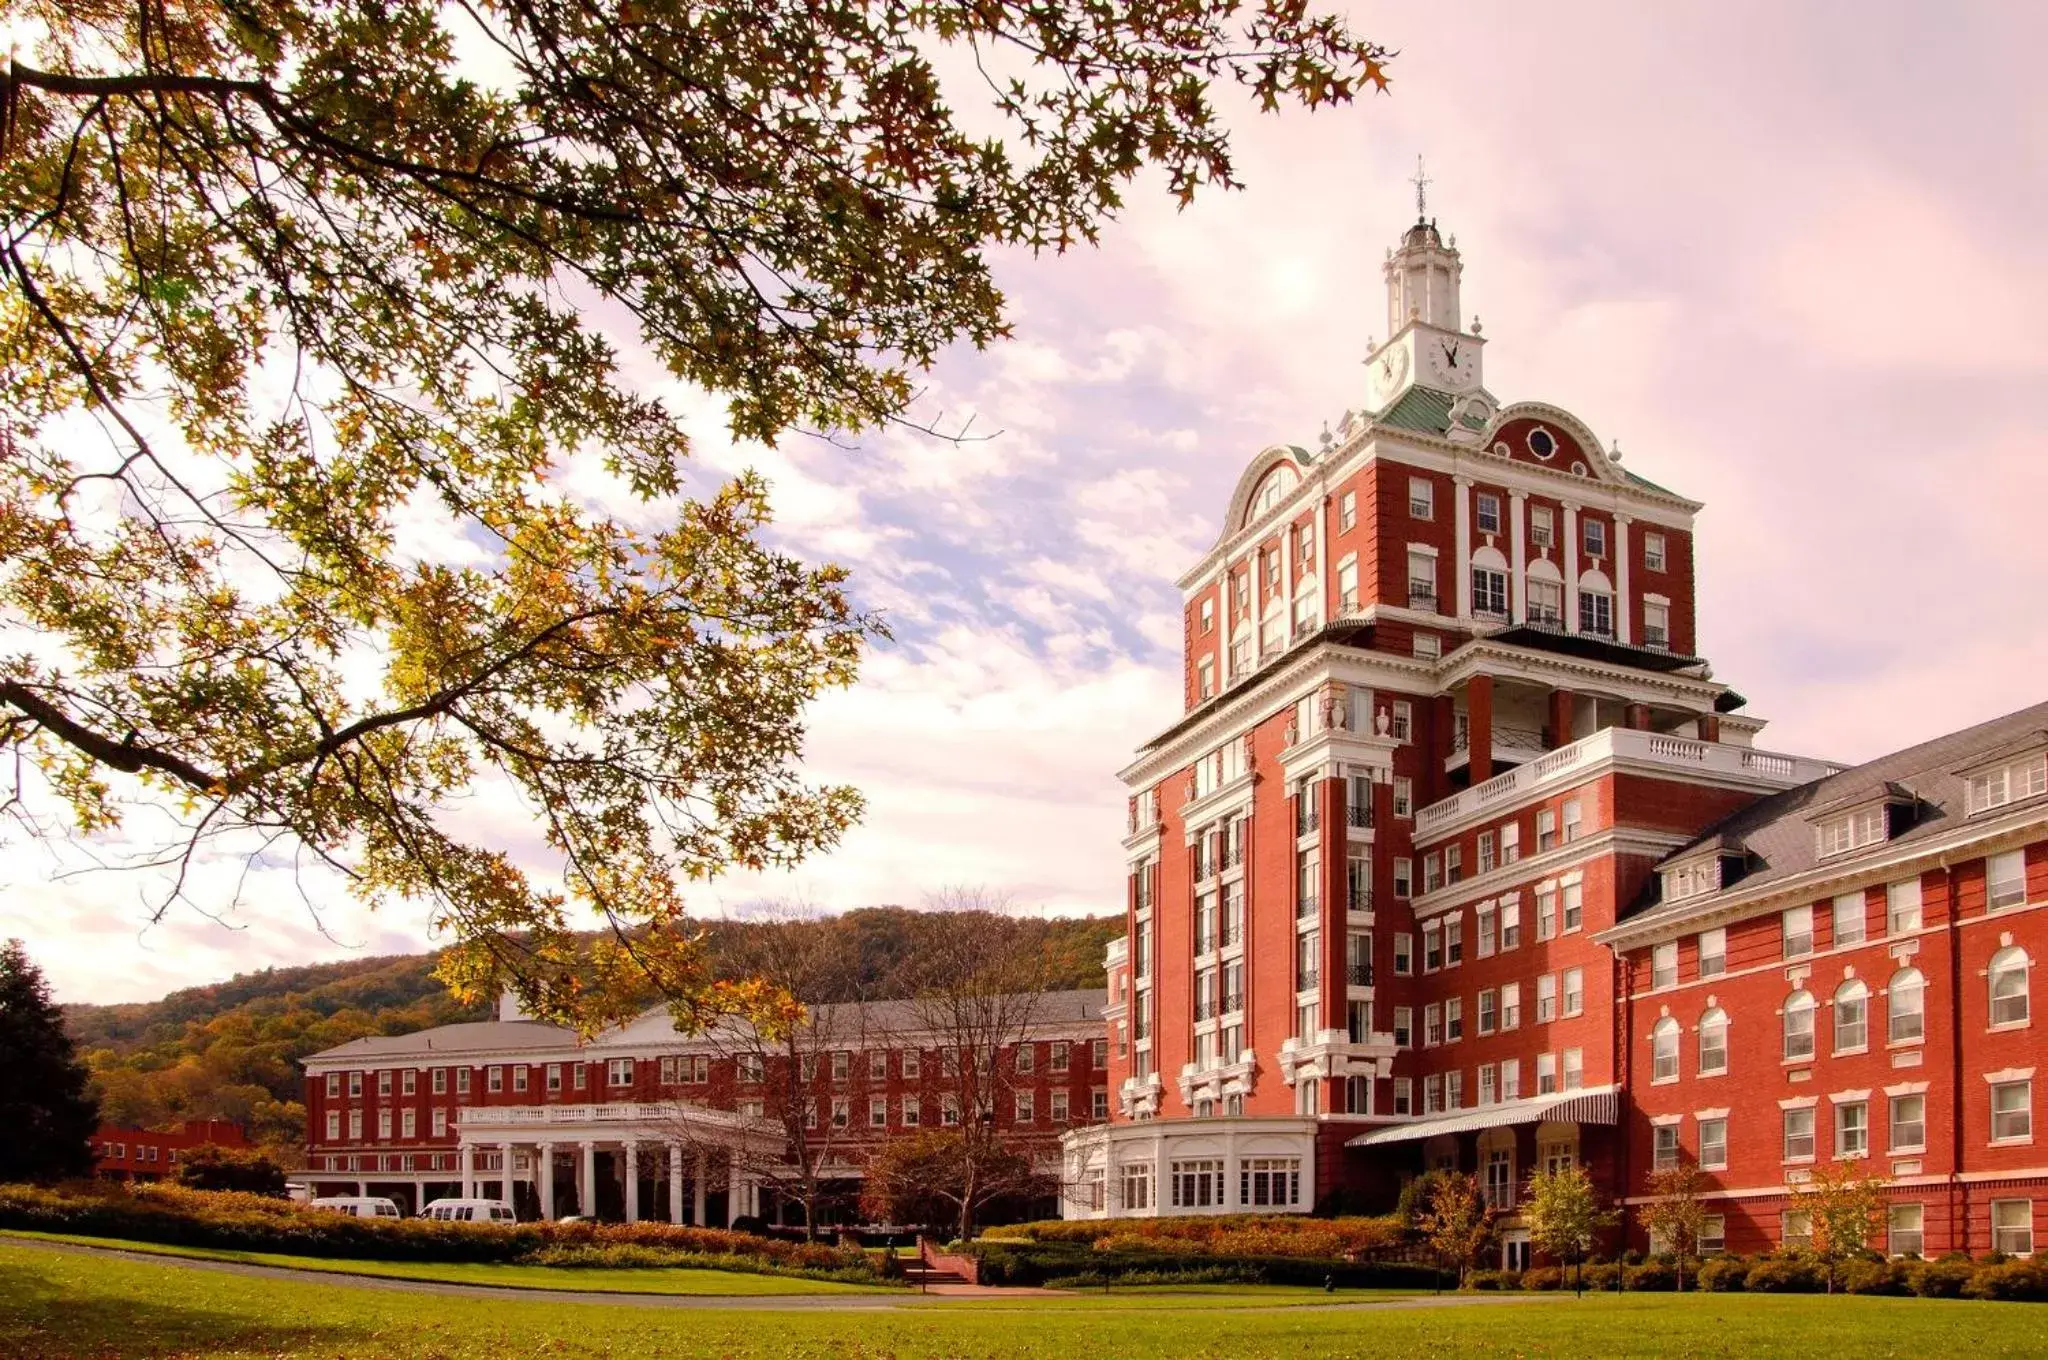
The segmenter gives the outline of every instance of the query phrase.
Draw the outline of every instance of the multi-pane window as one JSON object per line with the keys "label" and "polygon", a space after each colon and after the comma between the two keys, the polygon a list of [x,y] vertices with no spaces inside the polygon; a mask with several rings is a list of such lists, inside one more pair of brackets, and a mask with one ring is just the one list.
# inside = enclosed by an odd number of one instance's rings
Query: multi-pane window
{"label": "multi-pane window", "polygon": [[1993,955],[1988,968],[1990,1007],[1990,1022],[1993,1026],[2022,1025],[2028,1022],[2030,1013],[2029,980],[2029,960],[2024,951],[2017,947],[2008,947]]}
{"label": "multi-pane window", "polygon": [[[614,1058],[607,1061],[607,1084],[613,1086],[630,1086],[634,1080],[634,1060],[630,1058]],[[496,1069],[492,1069],[495,1077]]]}
{"label": "multi-pane window", "polygon": [[1406,1049],[1412,1047],[1413,1035],[1412,1007],[1396,1005],[1393,1009],[1393,1037],[1397,1049]]}
{"label": "multi-pane window", "polygon": [[1582,519],[1582,527],[1584,551],[1588,556],[1601,557],[1606,556],[1607,544],[1606,525],[1604,521],[1591,518]]}
{"label": "multi-pane window", "polygon": [[1792,994],[1785,1003],[1782,1016],[1783,1058],[1787,1061],[1799,1061],[1811,1059],[1814,1053],[1814,1035],[1815,1001],[1810,993],[1801,990]]}
{"label": "multi-pane window", "polygon": [[1222,1188],[1223,1162],[1215,1159],[1174,1160],[1170,1165],[1171,1206],[1177,1208],[1199,1208],[1220,1205],[1223,1199]]}
{"label": "multi-pane window", "polygon": [[513,1090],[517,1092],[523,1092],[528,1089],[529,1079],[529,1069],[525,1064],[512,1067]]}
{"label": "multi-pane window", "polygon": [[1027,1074],[1035,1071],[1036,1044],[1025,1042],[1017,1045],[1014,1055],[1014,1068],[1017,1073]]}
{"label": "multi-pane window", "polygon": [[1994,1200],[1991,1207],[1992,1246],[1995,1251],[2014,1256],[2030,1256],[2034,1246],[2033,1222],[2033,1202],[2029,1200]]}
{"label": "multi-pane window", "polygon": [[1495,832],[1490,830],[1479,833],[1477,838],[1476,873],[1483,875],[1492,871],[1497,863]]}
{"label": "multi-pane window", "polygon": [[887,1099],[882,1097],[870,1097],[869,1122],[871,1128],[881,1129],[887,1127]]}
{"label": "multi-pane window", "polygon": [[1536,1012],[1535,1019],[1537,1023],[1546,1023],[1556,1019],[1557,979],[1552,975],[1546,974],[1537,978],[1536,991]]}
{"label": "multi-pane window", "polygon": [[1300,1158],[1247,1158],[1240,1161],[1239,1204],[1244,1207],[1291,1206],[1300,1202]]}
{"label": "multi-pane window", "polygon": [[1702,1016],[1698,1032],[1698,1069],[1700,1076],[1726,1073],[1728,1066],[1728,1048],[1727,1043],[1728,1021],[1725,1011],[1713,1007]]}
{"label": "multi-pane window", "polygon": [[1496,990],[1490,988],[1479,991],[1477,1001],[1477,1018],[1478,1032],[1482,1035],[1495,1033],[1498,1026],[1498,995]]}
{"label": "multi-pane window", "polygon": [[1838,1102],[1834,1108],[1835,1154],[1842,1157],[1860,1157],[1868,1152],[1868,1105],[1864,1100]]}
{"label": "multi-pane window", "polygon": [[[328,1072],[325,1077],[325,1097],[332,1099],[339,1098],[340,1086],[340,1072]],[[445,1069],[435,1069],[438,1078]]]}
{"label": "multi-pane window", "polygon": [[1463,953],[1463,940],[1462,917],[1454,914],[1444,922],[1445,950],[1445,963],[1447,967],[1459,965],[1462,961]]}
{"label": "multi-pane window", "polygon": [[1503,984],[1500,990],[1501,998],[1501,1028],[1504,1032],[1518,1029],[1520,1020],[1519,983],[1510,982]]}
{"label": "multi-pane window", "polygon": [[1454,1110],[1463,1108],[1462,1091],[1463,1072],[1455,1069],[1445,1074],[1445,1104],[1447,1109]]}
{"label": "multi-pane window", "polygon": [[1727,1118],[1708,1118],[1699,1121],[1699,1162],[1702,1168],[1712,1170],[1725,1169],[1728,1164],[1727,1141]]}
{"label": "multi-pane window", "polygon": [[1413,803],[1412,782],[1407,776],[1396,776],[1393,781],[1392,809],[1394,817],[1405,818],[1412,816]]}
{"label": "multi-pane window", "polygon": [[1994,911],[2020,905],[2026,900],[2025,864],[2023,852],[2017,850],[1989,857],[1987,861],[1987,909]]}
{"label": "multi-pane window", "polygon": [[1527,618],[1530,623],[1555,629],[1563,625],[1562,582],[1545,579],[1532,574],[1526,579],[1527,601]]}
{"label": "multi-pane window", "polygon": [[486,1073],[488,1092],[500,1092],[503,1088],[503,1069],[499,1066],[489,1066]]}
{"label": "multi-pane window", "polygon": [[1423,967],[1425,972],[1433,972],[1442,968],[1443,962],[1441,922],[1429,921],[1423,925]]}
{"label": "multi-pane window", "polygon": [[1644,565],[1647,570],[1662,571],[1666,568],[1666,541],[1662,533],[1650,532],[1644,535],[1643,544]]}
{"label": "multi-pane window", "polygon": [[1814,1133],[1814,1109],[1809,1106],[1782,1110],[1782,1156],[1785,1161],[1811,1160],[1815,1156]]}
{"label": "multi-pane window", "polygon": [[442,1138],[446,1136],[447,1130],[448,1111],[444,1109],[434,1109],[432,1113],[432,1133],[435,1138]]}
{"label": "multi-pane window", "polygon": [[1052,1042],[1050,1053],[1050,1070],[1056,1073],[1063,1073],[1070,1070],[1070,1045],[1067,1041],[1061,1040]]}
{"label": "multi-pane window", "polygon": [[1519,1099],[1519,1059],[1504,1059],[1500,1064],[1500,1099],[1505,1102]]}
{"label": "multi-pane window", "polygon": [[1680,1127],[1673,1122],[1655,1125],[1653,1132],[1653,1158],[1652,1169],[1657,1172],[1675,1169],[1678,1163]]}
{"label": "multi-pane window", "polygon": [[1434,496],[1434,484],[1424,478],[1415,477],[1409,480],[1409,510],[1412,518],[1423,520],[1433,519]]}
{"label": "multi-pane window", "polygon": [[1882,805],[1875,805],[1835,817],[1818,824],[1816,828],[1817,850],[1821,857],[1837,855],[1885,840],[1886,814]]}
{"label": "multi-pane window", "polygon": [[1715,928],[1700,933],[1697,940],[1698,973],[1701,979],[1720,975],[1726,971],[1727,936],[1725,928]]}
{"label": "multi-pane window", "polygon": [[1561,1054],[1562,1084],[1565,1090],[1580,1089],[1583,1085],[1583,1052],[1581,1048],[1574,1047],[1563,1050]]}
{"label": "multi-pane window", "polygon": [[1920,883],[1916,878],[1889,885],[1887,892],[1887,908],[1888,932],[1895,935],[1920,930],[1922,923],[1922,904]]}
{"label": "multi-pane window", "polygon": [[[1573,843],[1581,835],[1582,807],[1579,799],[1568,799],[1561,806],[1561,839],[1563,843]],[[1576,893],[1567,892],[1565,929],[1570,930],[1578,927]],[[1566,884],[1568,889],[1576,885]]]}
{"label": "multi-pane window", "polygon": [[391,1070],[378,1070],[377,1077],[378,1095],[387,1097],[392,1094],[392,1087],[393,1075]]}
{"label": "multi-pane window", "polygon": [[1408,556],[1407,578],[1408,582],[1408,604],[1411,608],[1434,611],[1436,607],[1436,560],[1433,554],[1411,551]]}
{"label": "multi-pane window", "polygon": [[1393,969],[1396,976],[1407,976],[1413,973],[1413,935],[1406,932],[1397,932],[1393,937]]}
{"label": "multi-pane window", "polygon": [[1477,1093],[1478,1103],[1483,1106],[1496,1103],[1498,1099],[1497,1070],[1493,1064],[1482,1064],[1478,1069],[1478,1078]]}
{"label": "multi-pane window", "polygon": [[1804,956],[1811,953],[1813,948],[1812,921],[1813,914],[1811,906],[1803,905],[1785,910],[1781,917],[1782,956],[1787,959]]}
{"label": "multi-pane window", "polygon": [[1119,1186],[1121,1203],[1125,1209],[1146,1209],[1152,1207],[1152,1166],[1145,1163],[1126,1164],[1121,1169]]}
{"label": "multi-pane window", "polygon": [[1530,540],[1533,547],[1540,550],[1552,546],[1554,539],[1554,512],[1551,507],[1539,504],[1529,506]]}
{"label": "multi-pane window", "polygon": [[1643,626],[1642,645],[1653,650],[1670,650],[1669,604],[1653,601],[1645,601],[1643,605]]}
{"label": "multi-pane window", "polygon": [[1036,1119],[1035,1092],[1028,1090],[1014,1092],[1014,1114],[1015,1122],[1022,1124],[1034,1123]]}
{"label": "multi-pane window", "polygon": [[1557,843],[1555,810],[1546,808],[1538,810],[1536,820],[1538,853],[1545,852],[1555,847]]}
{"label": "multi-pane window", "polygon": [[1651,984],[1654,990],[1676,987],[1679,979],[1678,948],[1676,940],[1653,945],[1651,957]]}
{"label": "multi-pane window", "polygon": [[835,1097],[832,1101],[831,1121],[834,1128],[847,1128],[850,1124],[850,1102],[848,1098],[842,1097]]}
{"label": "multi-pane window", "polygon": [[884,1049],[876,1049],[868,1051],[868,1076],[871,1081],[885,1081],[888,1074],[888,1051]]}
{"label": "multi-pane window", "polygon": [[1975,815],[2048,792],[2048,755],[2037,754],[2001,768],[1970,776],[1967,781],[1967,807],[1969,815]]}
{"label": "multi-pane window", "polygon": [[1507,575],[1504,571],[1475,566],[1472,570],[1472,609],[1474,614],[1484,617],[1505,618],[1508,612]]}
{"label": "multi-pane window", "polygon": [[1812,1243],[1811,1212],[1803,1210],[1784,1210],[1781,1219],[1781,1232],[1782,1246],[1787,1249],[1808,1249]]}
{"label": "multi-pane window", "polygon": [[1614,600],[1611,594],[1595,590],[1582,589],[1579,596],[1579,632],[1604,637],[1611,637],[1614,632],[1613,616]]}
{"label": "multi-pane window", "polygon": [[1868,1046],[1868,988],[1859,980],[1849,980],[1837,989],[1834,999],[1834,1052],[1839,1053],[1863,1051]]}
{"label": "multi-pane window", "polygon": [[1452,997],[1445,1001],[1445,1042],[1456,1042],[1463,1038],[1462,1010],[1462,998]]}
{"label": "multi-pane window", "polygon": [[1446,883],[1454,885],[1462,880],[1462,846],[1453,842],[1444,849],[1445,873]]}
{"label": "multi-pane window", "polygon": [[1501,500],[1497,494],[1488,492],[1478,492],[1475,498],[1476,527],[1479,532],[1493,534],[1501,533]]}
{"label": "multi-pane window", "polygon": [[1424,1007],[1424,1045],[1432,1047],[1443,1043],[1442,1003],[1430,1003]]}
{"label": "multi-pane window", "polygon": [[1339,498],[1339,532],[1350,531],[1356,523],[1357,511],[1356,492],[1347,490]]}
{"label": "multi-pane window", "polygon": [[1556,917],[1556,890],[1548,885],[1538,886],[1535,894],[1536,920],[1536,939],[1540,942],[1553,938],[1557,934]]}
{"label": "multi-pane window", "polygon": [[1676,1019],[1664,1017],[1652,1028],[1652,1082],[1676,1081],[1679,1075],[1680,1026]]}
{"label": "multi-pane window", "polygon": [[1536,1061],[1537,1095],[1554,1094],[1557,1090],[1556,1055],[1545,1053],[1538,1055]]}
{"label": "multi-pane window", "polygon": [[2031,1079],[1994,1083],[1991,1088],[1991,1141],[2031,1141]]}
{"label": "multi-pane window", "polygon": [[1925,1096],[1921,1094],[1909,1094],[1889,1097],[1889,1125],[1887,1150],[1893,1153],[1923,1151],[1925,1147]]}
{"label": "multi-pane window", "polygon": [[1582,1014],[1584,1004],[1583,969],[1579,967],[1565,969],[1562,975],[1562,1014],[1568,1017]]}
{"label": "multi-pane window", "polygon": [[1888,1211],[1888,1247],[1890,1255],[1918,1257],[1924,1255],[1924,1206],[1920,1204],[1893,1204]]}
{"label": "multi-pane window", "polygon": [[1832,906],[1832,944],[1837,947],[1861,944],[1866,939],[1865,906],[1864,895],[1861,890],[1836,896]]}
{"label": "multi-pane window", "polygon": [[1338,570],[1338,605],[1340,610],[1347,613],[1355,611],[1360,603],[1358,583],[1359,574],[1357,562],[1353,559],[1340,563]]}
{"label": "multi-pane window", "polygon": [[350,1098],[360,1098],[362,1094],[362,1073],[358,1071],[350,1071],[348,1075],[348,1094]]}
{"label": "multi-pane window", "polygon": [[1519,858],[1519,822],[1510,821],[1502,826],[1500,834],[1500,849],[1499,862],[1503,865],[1509,865],[1517,862]]}
{"label": "multi-pane window", "polygon": [[1492,903],[1480,905],[1475,912],[1476,926],[1476,955],[1481,958],[1491,957],[1496,952],[1497,936],[1497,909]]}

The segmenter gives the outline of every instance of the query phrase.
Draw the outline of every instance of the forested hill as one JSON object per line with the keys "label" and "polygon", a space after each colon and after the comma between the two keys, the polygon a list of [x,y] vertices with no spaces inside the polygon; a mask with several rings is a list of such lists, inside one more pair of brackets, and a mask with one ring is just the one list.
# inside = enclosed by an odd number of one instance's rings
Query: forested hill
{"label": "forested hill", "polygon": [[[188,1118],[228,1118],[244,1124],[258,1140],[285,1154],[302,1142],[301,1057],[364,1035],[402,1033],[437,1024],[488,1017],[490,1005],[458,1006],[432,975],[437,955],[425,953],[262,970],[213,985],[179,990],[154,1003],[65,1006],[69,1028],[93,1070],[108,1122],[159,1127]],[[805,922],[711,922],[704,924],[715,966],[731,971],[726,961],[766,932],[821,931],[855,966],[845,970],[842,994],[803,998],[812,1002],[905,996],[907,970],[927,932],[946,930],[948,914],[881,906]],[[1103,948],[1123,928],[1120,916],[1046,921],[1041,925],[1049,951],[1059,961],[1053,987],[1101,987]]]}

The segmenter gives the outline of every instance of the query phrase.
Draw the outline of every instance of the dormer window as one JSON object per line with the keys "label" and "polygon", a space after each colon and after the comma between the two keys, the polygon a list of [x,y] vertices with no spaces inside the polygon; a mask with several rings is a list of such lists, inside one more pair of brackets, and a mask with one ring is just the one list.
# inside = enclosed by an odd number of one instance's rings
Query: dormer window
{"label": "dormer window", "polygon": [[1668,868],[1662,872],[1663,897],[1666,902],[1677,902],[1718,891],[1722,885],[1720,860],[1716,855]]}
{"label": "dormer window", "polygon": [[1886,840],[1887,821],[1885,805],[1873,804],[1831,818],[1816,824],[1817,852],[1824,859]]}
{"label": "dormer window", "polygon": [[1967,780],[1967,810],[1971,817],[2048,792],[2048,753],[2036,753],[2014,762],[1971,774]]}

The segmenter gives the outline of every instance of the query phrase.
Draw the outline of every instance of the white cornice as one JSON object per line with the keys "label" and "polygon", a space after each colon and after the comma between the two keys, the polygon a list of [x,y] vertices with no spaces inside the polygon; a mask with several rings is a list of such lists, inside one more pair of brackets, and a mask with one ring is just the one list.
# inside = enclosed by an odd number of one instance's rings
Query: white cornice
{"label": "white cornice", "polygon": [[[1591,858],[1623,853],[1663,854],[1687,841],[1686,836],[1629,828],[1612,827],[1524,859],[1411,899],[1411,907],[1418,921],[1456,912],[1488,898],[1517,894],[1535,881],[1568,873]],[[1422,854],[1419,842],[1415,854]]]}

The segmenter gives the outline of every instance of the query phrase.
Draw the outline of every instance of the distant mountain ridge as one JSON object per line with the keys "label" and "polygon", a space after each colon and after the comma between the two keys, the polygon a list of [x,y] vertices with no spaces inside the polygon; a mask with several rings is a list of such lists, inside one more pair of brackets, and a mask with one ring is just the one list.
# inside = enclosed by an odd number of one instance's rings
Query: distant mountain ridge
{"label": "distant mountain ridge", "polygon": [[[216,984],[180,989],[155,1002],[64,1006],[67,1025],[94,1074],[107,1123],[158,1128],[193,1118],[225,1118],[244,1124],[257,1141],[290,1158],[303,1142],[300,1058],[359,1037],[405,1033],[435,1025],[489,1018],[491,1004],[458,1005],[432,974],[437,952],[262,969]],[[906,969],[921,933],[943,926],[950,913],[877,906],[801,922],[715,921],[703,923],[714,968],[748,931],[826,930],[856,963],[845,995],[807,997],[806,1001],[829,1002],[905,995]],[[1100,987],[1103,948],[1124,929],[1121,915],[1046,920],[1046,940],[1064,963],[1051,985],[1060,988]]]}

